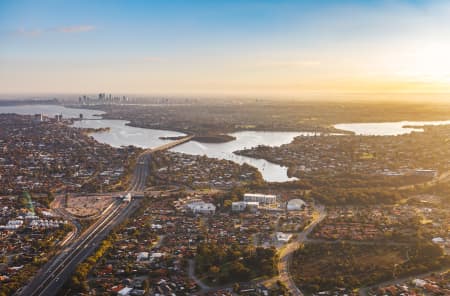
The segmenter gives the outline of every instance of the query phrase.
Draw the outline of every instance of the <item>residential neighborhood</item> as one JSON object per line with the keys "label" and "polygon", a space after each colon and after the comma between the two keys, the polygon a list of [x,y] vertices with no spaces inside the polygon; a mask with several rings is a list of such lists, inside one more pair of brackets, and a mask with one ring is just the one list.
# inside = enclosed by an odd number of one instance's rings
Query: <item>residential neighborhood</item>
{"label": "residential neighborhood", "polygon": [[126,147],[118,149],[97,142],[80,129],[71,128],[59,119],[45,117],[40,114],[33,116],[22,116],[10,114],[0,114],[0,123],[2,127],[0,131],[0,194],[18,194],[25,190],[38,193],[47,193],[51,191],[90,192],[117,190],[126,189],[126,171],[130,164],[131,156],[140,150],[134,147]]}
{"label": "residential neighborhood", "polygon": [[215,159],[209,158],[205,156],[200,156],[171,152],[160,152],[154,155],[153,167],[151,181],[153,185],[176,184],[182,185],[194,188],[209,188],[230,189],[234,187],[261,180],[260,173],[255,168],[248,165],[239,165],[231,161]]}
{"label": "residential neighborhood", "polygon": [[[417,169],[404,175],[421,186],[404,185],[392,187],[390,181],[381,188],[346,187],[339,175],[330,175],[324,171],[315,173],[324,174],[313,183],[310,175],[287,183],[267,183],[256,168],[246,164],[241,165],[231,161],[167,151],[152,151],[147,164],[143,158],[148,151],[132,146],[113,147],[97,142],[91,135],[99,131],[71,127],[72,121],[59,116],[52,118],[39,115],[23,116],[7,114],[1,116],[5,126],[0,144],[2,177],[0,232],[2,239],[2,263],[0,267],[1,292],[7,295],[33,278],[41,267],[72,249],[75,258],[79,253],[77,243],[89,238],[89,232],[108,224],[101,240],[83,245],[93,249],[74,267],[74,271],[60,288],[68,295],[289,295],[288,285],[295,285],[307,295],[362,295],[411,295],[425,291],[430,295],[445,295],[448,283],[447,276],[402,284],[382,285],[384,281],[406,275],[433,272],[448,265],[450,245],[448,191],[445,174],[433,169]],[[127,191],[132,182],[142,182],[143,192]],[[288,270],[284,269],[282,260],[293,260]],[[328,179],[326,187],[320,185],[325,175]],[[399,177],[394,174],[382,173],[384,177]],[[360,266],[354,263],[363,258],[365,263]],[[116,220],[121,210],[125,217]],[[334,150],[336,160],[341,155]]]}
{"label": "residential neighborhood", "polygon": [[427,126],[424,132],[413,132],[409,134],[394,136],[347,136],[340,134],[322,134],[299,136],[291,143],[278,147],[260,146],[235,152],[237,154],[258,158],[263,158],[275,163],[281,164],[288,167],[290,175],[316,182],[322,177],[327,176],[338,179],[347,176],[353,176],[341,181],[343,186],[363,184],[373,186],[387,186],[398,187],[404,185],[424,182],[435,177],[440,173],[448,171],[450,167],[448,149],[444,148],[449,145],[446,140],[450,133],[450,128],[446,126]]}

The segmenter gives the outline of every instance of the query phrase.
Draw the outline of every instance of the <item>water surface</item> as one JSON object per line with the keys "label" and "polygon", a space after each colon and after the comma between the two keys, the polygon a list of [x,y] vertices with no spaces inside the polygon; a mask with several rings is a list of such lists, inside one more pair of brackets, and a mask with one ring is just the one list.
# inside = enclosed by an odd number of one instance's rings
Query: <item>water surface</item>
{"label": "water surface", "polygon": [[[150,129],[127,126],[128,121],[122,120],[117,120],[97,119],[99,115],[104,114],[103,111],[85,109],[69,108],[57,105],[22,105],[20,106],[10,106],[0,107],[0,113],[13,113],[25,115],[42,114],[51,117],[62,114],[64,118],[78,118],[80,114],[83,114],[83,118],[92,120],[75,121],[73,126],[83,128],[105,128],[110,127],[110,131],[92,133],[91,135],[99,142],[107,144],[116,147],[131,145],[143,148],[153,148],[164,144],[170,142],[170,140],[161,140],[160,137],[168,137],[181,136],[185,134],[173,131]],[[287,168],[274,164],[262,159],[255,159],[248,157],[233,154],[233,151],[254,147],[260,145],[277,146],[291,142],[295,136],[302,135],[313,135],[313,133],[279,132],[269,132],[247,131],[230,134],[236,137],[236,140],[225,143],[209,143],[189,142],[171,149],[172,151],[195,155],[206,155],[210,157],[230,160],[240,164],[247,163],[257,168],[262,173],[264,180],[272,182],[282,182],[297,179],[287,177]]]}
{"label": "water surface", "polygon": [[126,125],[129,121],[121,120],[111,120],[104,119],[100,120],[89,120],[75,121],[73,125],[74,127],[85,128],[110,128],[110,131],[92,133],[91,136],[99,142],[108,144],[114,147],[118,147],[131,145],[143,148],[154,148],[165,144],[171,142],[171,140],[163,140],[159,137],[171,137],[184,136],[185,134],[177,132],[165,130],[161,130],[142,128],[134,127]]}
{"label": "water surface", "polygon": [[[445,125],[450,124],[450,120],[445,121],[408,121],[392,122],[370,123],[349,123],[337,124],[333,126],[336,128],[342,130],[354,132],[357,135],[361,135],[386,136],[393,136],[397,135],[408,134],[414,131],[418,132],[422,132],[424,130],[419,126],[430,125]],[[404,126],[415,126],[414,128]]]}
{"label": "water surface", "polygon": [[[131,145],[143,148],[153,148],[169,142],[171,140],[161,140],[160,137],[172,137],[185,135],[178,132],[172,131],[141,128],[128,126],[126,120],[114,120],[98,119],[103,111],[85,109],[69,108],[58,105],[22,105],[18,106],[0,106],[0,113],[13,113],[25,115],[42,114],[51,117],[62,114],[64,118],[77,118],[83,113],[83,118],[92,120],[75,121],[74,127],[91,128],[104,128],[109,127],[110,131],[91,134],[97,141],[116,147]],[[172,151],[195,155],[204,155],[214,158],[230,160],[240,164],[247,163],[259,169],[266,181],[277,182],[282,182],[296,179],[287,177],[287,168],[274,164],[262,159],[256,159],[234,154],[233,151],[255,147],[259,145],[278,146],[289,143],[298,135],[311,136],[315,133],[299,132],[278,132],[244,131],[230,134],[237,139],[226,143],[201,143],[192,141],[171,149]],[[352,123],[336,124],[334,128],[353,132],[358,135],[372,135],[383,136],[400,135],[423,130],[420,126],[429,125],[439,125],[450,124],[450,120],[445,121],[411,121],[368,123]],[[404,126],[419,126],[414,128]]]}
{"label": "water surface", "polygon": [[289,143],[297,136],[301,135],[310,136],[315,133],[299,132],[274,132],[252,131],[243,131],[230,134],[237,139],[226,143],[202,143],[191,141],[171,149],[171,151],[179,152],[196,155],[206,155],[213,158],[226,159],[241,164],[246,163],[258,168],[265,180],[271,182],[283,182],[297,179],[287,177],[287,168],[274,164],[263,159],[256,159],[244,156],[234,154],[233,152],[239,150],[255,147],[259,145],[272,146],[278,146]]}
{"label": "water surface", "polygon": [[42,114],[48,117],[52,117],[62,114],[64,118],[79,118],[80,114],[83,114],[83,118],[89,119],[96,118],[101,118],[94,115],[100,115],[105,113],[105,112],[97,110],[82,109],[72,108],[67,108],[63,106],[57,105],[18,105],[16,106],[0,106],[0,113],[13,113],[23,115],[27,115]]}

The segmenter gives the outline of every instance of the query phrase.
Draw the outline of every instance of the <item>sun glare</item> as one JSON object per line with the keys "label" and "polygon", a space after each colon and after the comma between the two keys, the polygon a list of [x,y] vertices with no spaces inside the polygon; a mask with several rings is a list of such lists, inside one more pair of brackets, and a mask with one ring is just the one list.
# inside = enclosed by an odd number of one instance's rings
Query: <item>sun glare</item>
{"label": "sun glare", "polygon": [[404,69],[398,73],[405,77],[424,83],[439,84],[450,84],[450,58],[449,60],[450,45],[441,43],[432,43],[426,44],[420,47],[416,47],[414,51],[409,54],[406,54],[401,67]]}

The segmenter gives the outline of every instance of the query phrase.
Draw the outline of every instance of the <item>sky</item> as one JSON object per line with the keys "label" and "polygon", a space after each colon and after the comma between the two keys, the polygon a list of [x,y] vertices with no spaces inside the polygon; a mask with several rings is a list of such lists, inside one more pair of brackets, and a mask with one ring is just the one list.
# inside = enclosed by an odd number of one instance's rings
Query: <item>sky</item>
{"label": "sky", "polygon": [[205,95],[279,96],[300,97],[312,94],[334,95],[352,93],[450,93],[450,1],[339,1],[227,0],[187,1],[158,0],[138,1],[128,0],[50,1],[0,0],[0,94],[31,93],[68,93],[75,94],[98,93],[184,95],[188,96]]}

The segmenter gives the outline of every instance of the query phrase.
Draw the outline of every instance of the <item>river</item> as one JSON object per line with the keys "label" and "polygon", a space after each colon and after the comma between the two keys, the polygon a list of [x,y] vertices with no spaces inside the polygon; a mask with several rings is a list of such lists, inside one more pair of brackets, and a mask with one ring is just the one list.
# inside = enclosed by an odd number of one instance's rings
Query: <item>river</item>
{"label": "river", "polygon": [[267,161],[263,159],[257,159],[234,154],[233,151],[254,147],[259,145],[274,146],[278,146],[289,143],[297,136],[310,134],[311,133],[291,132],[274,132],[252,131],[243,131],[229,134],[236,138],[236,140],[224,143],[200,143],[195,141],[191,141],[179,146],[172,148],[171,151],[179,152],[196,155],[206,155],[210,157],[229,160],[241,164],[246,163],[259,169],[264,179],[271,182],[281,182],[297,179],[287,177],[287,168]]}
{"label": "river", "polygon": [[[185,135],[179,132],[133,127],[126,125],[129,121],[121,120],[96,119],[105,112],[95,110],[68,108],[56,105],[22,105],[20,106],[0,106],[0,113],[13,113],[25,115],[31,115],[41,113],[47,116],[52,117],[56,115],[62,114],[64,118],[77,118],[83,113],[83,118],[88,120],[76,121],[73,126],[85,128],[102,128],[109,127],[110,131],[94,133],[91,135],[99,142],[108,144],[114,147],[132,145],[143,148],[150,148],[160,146],[171,140],[162,140],[158,137],[167,136],[173,137]],[[274,164],[262,159],[255,159],[248,157],[235,155],[231,152],[242,149],[254,147],[258,145],[266,145],[277,146],[291,142],[295,136],[309,133],[283,132],[256,132],[252,131],[235,133],[231,134],[236,137],[236,140],[225,143],[211,143],[205,144],[192,141],[176,147],[170,150],[172,151],[196,155],[206,155],[210,157],[230,160],[240,164],[247,163],[255,167],[261,172],[264,179],[270,182],[282,182],[297,179],[287,177],[287,168]]]}
{"label": "river", "polygon": [[63,106],[57,105],[17,105],[15,106],[0,106],[0,113],[13,113],[23,115],[27,115],[42,114],[49,117],[53,117],[56,115],[63,115],[64,118],[78,118],[80,114],[83,114],[83,118],[90,119],[96,118],[100,119],[102,114],[106,112],[95,110],[81,109],[71,108],[67,108]]}
{"label": "river", "polygon": [[[78,118],[81,113],[84,119],[90,119],[75,122],[74,127],[91,128],[102,128],[109,127],[110,131],[91,134],[97,141],[116,147],[131,145],[144,148],[150,148],[159,146],[170,141],[158,139],[163,136],[181,136],[185,134],[172,131],[141,128],[128,126],[127,121],[117,120],[97,119],[105,112],[95,110],[68,108],[56,105],[24,105],[20,106],[0,106],[0,113],[14,113],[26,115],[41,113],[52,117],[60,113],[66,118]],[[254,147],[259,145],[278,146],[289,143],[298,135],[310,136],[314,133],[302,132],[275,132],[253,131],[243,131],[230,134],[237,139],[226,143],[202,143],[191,141],[171,149],[172,151],[195,155],[204,155],[215,158],[230,160],[240,164],[247,163],[259,169],[264,179],[270,182],[282,182],[296,179],[287,177],[287,168],[274,164],[262,159],[256,159],[234,154],[233,151]],[[406,134],[415,131],[422,131],[422,128],[405,128],[406,125],[410,126],[433,125],[450,124],[450,121],[413,121],[370,123],[364,123],[336,124],[335,127],[342,130],[351,131],[359,135],[376,135],[381,136]]]}
{"label": "river", "polygon": [[446,125],[450,124],[450,120],[445,121],[410,121],[390,122],[368,123],[349,123],[337,124],[333,126],[336,128],[342,130],[354,132],[356,135],[375,136],[393,136],[405,134],[408,134],[414,131],[422,132],[424,130],[419,126],[430,125]]}

